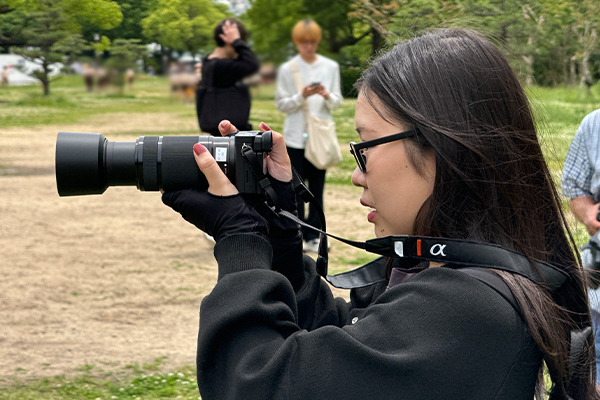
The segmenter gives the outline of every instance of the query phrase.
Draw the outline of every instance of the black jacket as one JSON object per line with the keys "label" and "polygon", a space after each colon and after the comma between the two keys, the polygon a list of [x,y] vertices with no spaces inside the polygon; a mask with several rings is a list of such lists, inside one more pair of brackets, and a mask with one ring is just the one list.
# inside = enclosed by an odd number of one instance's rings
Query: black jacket
{"label": "black jacket", "polygon": [[199,125],[202,131],[219,136],[218,125],[222,119],[228,119],[240,130],[250,130],[251,126],[248,121],[251,103],[250,94],[247,87],[241,83],[243,79],[257,72],[259,68],[259,61],[249,47],[239,39],[231,43],[239,57],[234,59],[214,58],[210,59],[207,57],[203,60],[201,88],[196,92],[196,103]]}
{"label": "black jacket", "polygon": [[387,290],[384,284],[352,290],[350,302],[334,298],[328,286],[316,273],[313,260],[302,256],[301,242],[293,238],[282,238],[296,243],[284,252],[277,251],[274,260],[270,241],[253,233],[226,237],[215,246],[215,256],[219,265],[219,282],[201,304],[197,362],[198,383],[203,400],[224,399],[437,399],[511,399],[532,399],[538,370],[541,364],[541,354],[522,319],[513,307],[493,289],[470,275],[444,267],[427,269],[406,282]]}

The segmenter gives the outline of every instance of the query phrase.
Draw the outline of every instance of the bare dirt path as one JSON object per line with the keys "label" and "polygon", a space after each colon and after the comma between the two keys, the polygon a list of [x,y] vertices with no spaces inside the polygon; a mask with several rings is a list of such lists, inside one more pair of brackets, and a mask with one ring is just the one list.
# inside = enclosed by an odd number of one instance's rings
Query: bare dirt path
{"label": "bare dirt path", "polygon": [[[122,369],[129,364],[150,363],[163,356],[165,369],[194,364],[199,303],[216,281],[216,265],[212,253],[212,245],[203,234],[162,204],[159,193],[142,193],[133,188],[111,188],[102,196],[60,198],[56,191],[54,172],[54,148],[57,131],[102,132],[109,140],[134,141],[141,131],[158,134],[161,130],[194,129],[193,123],[168,115],[122,114],[97,117],[82,125],[0,129],[0,385],[12,382],[15,377],[26,380],[61,374],[71,375],[84,365],[93,365],[102,370]],[[345,187],[327,188],[325,202],[330,232],[363,239],[372,236],[372,229],[365,221],[365,212],[357,201],[359,190]],[[332,257],[354,253],[342,244],[333,243]],[[137,132],[133,136],[122,132]]]}

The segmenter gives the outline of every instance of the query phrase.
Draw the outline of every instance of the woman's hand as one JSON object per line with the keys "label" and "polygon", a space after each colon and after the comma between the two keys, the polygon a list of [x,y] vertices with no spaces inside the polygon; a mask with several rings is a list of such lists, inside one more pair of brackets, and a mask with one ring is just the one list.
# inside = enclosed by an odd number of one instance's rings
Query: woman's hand
{"label": "woman's hand", "polygon": [[600,222],[597,218],[599,210],[599,204],[593,204],[585,209],[584,217],[583,221],[590,236],[592,236],[598,231],[600,226]]}
{"label": "woman's hand", "polygon": [[220,34],[219,36],[225,44],[232,44],[235,40],[240,39],[240,35],[239,30],[237,24],[227,21],[222,25],[223,34]]}
{"label": "woman's hand", "polygon": [[200,170],[204,175],[209,183],[208,192],[217,196],[228,196],[237,194],[238,190],[230,181],[220,168],[215,160],[208,150],[201,143],[196,143],[193,147],[196,162]]}
{"label": "woman's hand", "polygon": [[[276,132],[272,132],[273,147],[271,151],[265,155],[263,162],[263,168],[265,173],[268,172],[270,176],[279,181],[283,182],[287,182],[292,179],[291,162],[287,150],[283,136]],[[260,130],[264,132],[271,130],[264,122],[261,122],[259,126]]]}
{"label": "woman's hand", "polygon": [[[283,136],[276,132],[272,132],[273,148],[269,153],[264,155],[263,162],[263,172],[267,173],[276,180],[283,182],[288,182],[292,179],[291,164]],[[223,136],[237,131],[236,127],[231,124],[228,120],[223,120],[219,125],[219,131]],[[261,122],[259,126],[261,132],[265,132],[271,130],[264,122]]]}
{"label": "woman's hand", "polygon": [[319,93],[319,92],[323,86],[319,84],[320,85],[316,85],[310,84],[303,88],[302,95],[305,99],[306,98],[310,96]]}
{"label": "woman's hand", "polygon": [[[195,144],[193,148],[195,158],[197,165],[208,181],[208,191],[189,189],[163,193],[162,199],[163,203],[182,215],[184,219],[215,238],[216,243],[230,235],[250,233],[268,237],[268,223],[257,211],[244,200],[236,188],[222,171],[209,151],[202,144]],[[228,129],[233,126],[227,121],[223,121],[219,127],[223,127],[229,133]]]}
{"label": "woman's hand", "polygon": [[326,100],[329,99],[330,94],[327,90],[323,85],[320,85],[318,90],[317,93],[318,94],[325,98]]}

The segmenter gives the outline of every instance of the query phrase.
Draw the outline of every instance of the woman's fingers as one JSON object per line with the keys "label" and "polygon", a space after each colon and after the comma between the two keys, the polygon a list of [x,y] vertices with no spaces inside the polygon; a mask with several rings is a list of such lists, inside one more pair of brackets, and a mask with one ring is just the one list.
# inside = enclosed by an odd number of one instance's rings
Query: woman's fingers
{"label": "woman's fingers", "polygon": [[233,133],[237,131],[237,129],[230,121],[226,120],[222,120],[219,125],[218,128],[222,136],[226,136],[228,134]]}
{"label": "woman's fingers", "polygon": [[222,28],[223,34],[219,35],[222,40],[227,44],[232,44],[236,39],[240,38],[240,35],[239,30],[237,24],[227,21],[223,24]]}
{"label": "woman's fingers", "polygon": [[196,143],[193,148],[196,161],[199,168],[206,178],[209,184],[208,191],[214,195],[223,196],[235,195],[239,192],[235,186],[234,186],[223,172],[213,157],[203,145]]}
{"label": "woman's fingers", "polygon": [[[287,182],[292,179],[291,164],[283,136],[276,132],[272,132],[273,148],[264,159],[264,172],[268,172],[274,178],[282,182]],[[259,129],[263,132],[271,130],[264,122],[260,122]]]}

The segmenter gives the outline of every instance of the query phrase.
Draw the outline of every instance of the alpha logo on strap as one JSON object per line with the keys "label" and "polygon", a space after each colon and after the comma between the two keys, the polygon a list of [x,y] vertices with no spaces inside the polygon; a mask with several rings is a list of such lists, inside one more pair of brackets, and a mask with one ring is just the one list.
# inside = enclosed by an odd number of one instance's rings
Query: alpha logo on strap
{"label": "alpha logo on strap", "polygon": [[437,243],[439,244],[434,244],[430,249],[430,253],[434,256],[444,256],[445,258],[446,254],[444,252],[444,250],[446,246],[445,244],[441,244]]}

